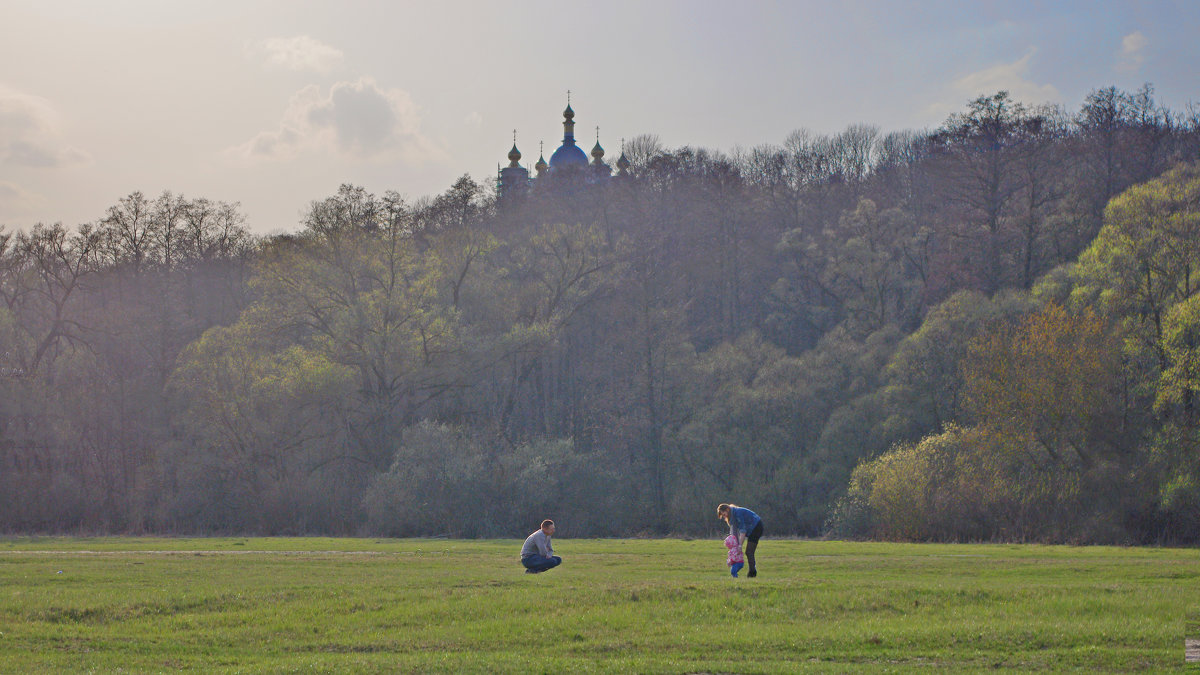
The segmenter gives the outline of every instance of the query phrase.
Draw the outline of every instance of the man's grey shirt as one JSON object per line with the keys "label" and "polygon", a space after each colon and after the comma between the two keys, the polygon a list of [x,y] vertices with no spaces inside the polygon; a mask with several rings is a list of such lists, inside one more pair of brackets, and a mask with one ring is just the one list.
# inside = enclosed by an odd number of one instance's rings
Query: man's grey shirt
{"label": "man's grey shirt", "polygon": [[546,535],[544,531],[539,529],[527,537],[523,545],[521,552],[521,559],[536,553],[548,558],[553,556],[553,551],[550,537]]}

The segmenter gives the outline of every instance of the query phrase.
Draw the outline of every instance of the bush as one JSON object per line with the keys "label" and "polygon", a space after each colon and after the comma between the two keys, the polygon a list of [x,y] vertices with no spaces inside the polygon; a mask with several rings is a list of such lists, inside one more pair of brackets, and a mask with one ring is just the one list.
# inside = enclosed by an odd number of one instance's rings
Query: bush
{"label": "bush", "polygon": [[371,481],[362,500],[369,534],[399,536],[511,537],[527,534],[543,519],[551,518],[560,524],[560,534],[569,534],[573,528],[593,536],[618,533],[626,517],[614,502],[614,482],[605,467],[586,454],[577,452],[569,439],[537,439],[510,449],[499,439],[470,428],[445,425],[426,421],[406,430],[391,468]]}
{"label": "bush", "polygon": [[1116,511],[1091,498],[1099,491],[1099,484],[1116,479],[1099,470],[1092,476],[1058,466],[1040,466],[1032,460],[1028,447],[1035,442],[1027,435],[985,426],[966,428],[951,426],[945,432],[912,444],[903,444],[875,459],[858,464],[852,475],[847,494],[837,503],[830,522],[831,532],[839,536],[907,540],[969,541],[973,540],[1110,541],[1123,539]]}

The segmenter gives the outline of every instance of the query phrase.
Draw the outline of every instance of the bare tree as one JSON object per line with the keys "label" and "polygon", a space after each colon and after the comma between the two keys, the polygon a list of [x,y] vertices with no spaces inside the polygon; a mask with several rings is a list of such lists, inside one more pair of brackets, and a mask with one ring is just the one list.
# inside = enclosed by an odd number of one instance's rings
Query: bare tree
{"label": "bare tree", "polygon": [[635,173],[641,172],[647,167],[653,158],[663,153],[666,150],[657,134],[642,134],[625,141],[623,152],[631,164],[631,170]]}

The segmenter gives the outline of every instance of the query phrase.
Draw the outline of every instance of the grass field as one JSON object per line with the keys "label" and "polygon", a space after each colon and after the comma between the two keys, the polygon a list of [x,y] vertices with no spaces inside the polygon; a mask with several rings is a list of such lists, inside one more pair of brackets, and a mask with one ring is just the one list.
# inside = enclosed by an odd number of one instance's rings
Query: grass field
{"label": "grass field", "polygon": [[556,540],[555,550],[566,559],[558,570],[527,576],[516,561],[519,541],[319,539],[0,538],[0,670],[7,672],[157,672],[183,670],[202,672],[591,672],[736,673],[942,670],[1155,671],[1184,669],[1184,638],[1200,617],[1200,551],[1180,549],[978,545],[918,545],[764,540],[759,550],[759,579],[729,579],[720,540]]}

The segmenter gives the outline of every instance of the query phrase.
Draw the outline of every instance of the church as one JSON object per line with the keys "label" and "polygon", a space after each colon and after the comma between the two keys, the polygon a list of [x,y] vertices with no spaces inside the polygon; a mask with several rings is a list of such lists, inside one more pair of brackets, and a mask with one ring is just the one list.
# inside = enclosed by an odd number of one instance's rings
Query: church
{"label": "church", "polygon": [[[598,127],[596,142],[591,151],[591,160],[577,144],[574,136],[575,114],[568,97],[568,104],[563,113],[564,136],[561,144],[552,155],[548,163],[541,153],[535,166],[536,176],[531,178],[529,170],[520,164],[521,154],[517,147],[514,131],[514,145],[508,154],[509,166],[499,169],[497,179],[497,189],[500,199],[510,198],[527,192],[543,179],[550,178],[571,185],[593,185],[606,183],[613,175],[612,169],[604,160],[605,150],[600,146]],[[630,163],[623,152],[616,162],[619,176],[627,174]]]}

